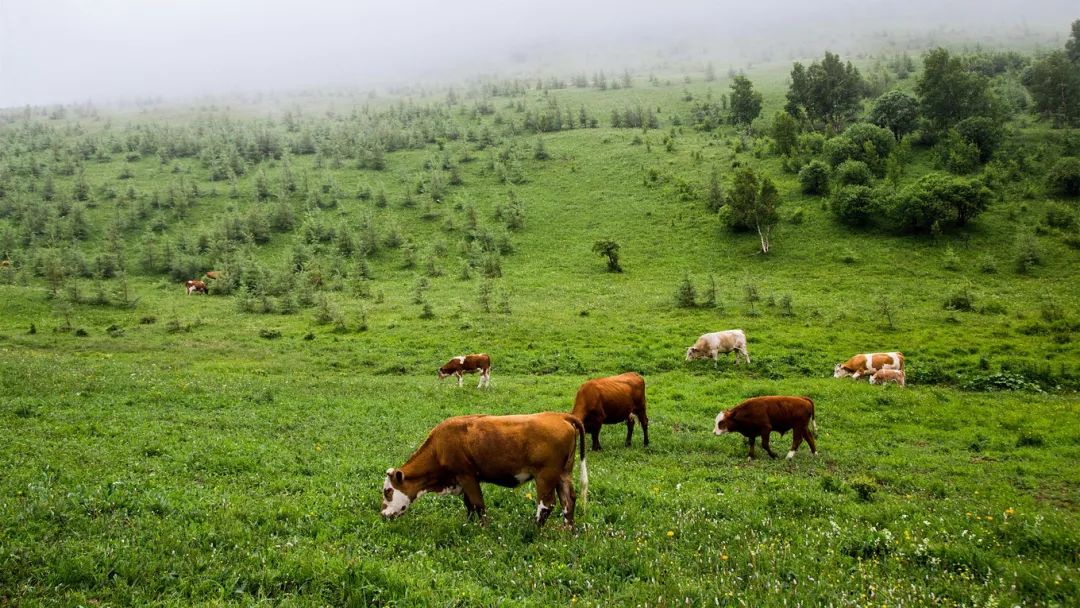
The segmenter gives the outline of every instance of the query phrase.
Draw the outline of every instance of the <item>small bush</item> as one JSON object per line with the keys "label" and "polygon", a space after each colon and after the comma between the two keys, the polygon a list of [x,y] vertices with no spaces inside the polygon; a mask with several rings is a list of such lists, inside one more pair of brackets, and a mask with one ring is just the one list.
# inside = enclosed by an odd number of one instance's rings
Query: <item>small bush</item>
{"label": "small bush", "polygon": [[1002,371],[1001,373],[979,376],[964,383],[960,388],[970,391],[991,392],[1000,391],[1023,391],[1042,392],[1041,387],[1020,374]]}
{"label": "small bush", "polygon": [[856,493],[860,501],[867,502],[871,501],[875,493],[878,491],[879,487],[876,481],[868,476],[861,475],[852,478],[848,484]]}
{"label": "small bush", "polygon": [[1065,206],[1060,204],[1052,204],[1047,209],[1045,219],[1045,223],[1051,227],[1061,229],[1069,229],[1076,225],[1076,215],[1072,210]]}
{"label": "small bush", "polygon": [[970,312],[975,309],[974,302],[974,296],[965,288],[963,288],[947,297],[944,303],[944,309],[965,312]]}
{"label": "small bush", "polygon": [[814,160],[803,167],[799,172],[798,176],[802,192],[806,194],[819,195],[825,195],[829,193],[830,170],[827,164],[819,160]]}
{"label": "small bush", "polygon": [[943,255],[943,268],[954,271],[960,269],[961,265],[961,261],[959,257],[951,246],[948,246]]}
{"label": "small bush", "polygon": [[862,161],[849,159],[838,166],[835,171],[838,182],[842,185],[869,185],[873,177],[871,172],[866,163]]}
{"label": "small bush", "polygon": [[276,329],[268,329],[264,328],[259,330],[259,337],[270,340],[276,339],[281,337],[282,335],[280,331]]}
{"label": "small bush", "polygon": [[139,320],[139,324],[148,325],[153,324],[157,322],[157,317],[152,315],[142,316]]}
{"label": "small bush", "polygon": [[1017,238],[1015,248],[1016,252],[1015,257],[1017,271],[1022,274],[1027,274],[1033,267],[1042,264],[1042,251],[1037,239],[1032,233],[1025,233]]}
{"label": "small bush", "polygon": [[677,288],[674,297],[676,306],[680,308],[693,308],[696,304],[696,289],[690,279],[689,274],[684,274],[684,277]]}
{"label": "small bush", "polygon": [[1017,435],[1016,447],[1040,447],[1045,445],[1045,438],[1040,434],[1032,431],[1024,430]]}
{"label": "small bush", "polygon": [[985,274],[993,274],[997,272],[997,265],[993,255],[987,254],[979,259],[978,266],[979,271]]}
{"label": "small bush", "polygon": [[1057,161],[1048,173],[1047,178],[1048,185],[1051,191],[1056,194],[1069,197],[1080,197],[1080,157],[1064,157]]}
{"label": "small bush", "polygon": [[851,226],[865,226],[871,224],[879,208],[873,192],[869,187],[862,185],[850,185],[840,188],[833,197],[831,205],[831,210],[835,218],[841,223]]}
{"label": "small bush", "polygon": [[852,249],[848,248],[843,251],[838,257],[839,261],[845,264],[849,265],[853,265],[858,263],[859,259],[858,255]]}

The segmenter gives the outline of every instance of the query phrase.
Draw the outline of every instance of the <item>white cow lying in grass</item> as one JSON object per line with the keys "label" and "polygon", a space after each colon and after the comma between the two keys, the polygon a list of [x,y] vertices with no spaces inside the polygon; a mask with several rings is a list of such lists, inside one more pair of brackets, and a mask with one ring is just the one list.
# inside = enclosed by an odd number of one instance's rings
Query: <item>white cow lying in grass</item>
{"label": "white cow lying in grass", "polygon": [[709,333],[700,336],[693,346],[687,348],[686,361],[702,358],[712,358],[716,368],[719,354],[735,352],[735,363],[738,364],[740,355],[744,358],[746,363],[750,364],[750,359],[748,354],[746,337],[742,329],[734,329],[725,331]]}

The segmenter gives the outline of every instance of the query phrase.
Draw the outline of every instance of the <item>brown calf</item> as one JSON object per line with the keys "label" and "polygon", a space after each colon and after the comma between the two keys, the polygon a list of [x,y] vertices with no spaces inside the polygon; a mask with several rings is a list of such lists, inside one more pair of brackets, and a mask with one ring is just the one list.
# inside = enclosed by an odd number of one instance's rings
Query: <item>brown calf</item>
{"label": "brown calf", "polygon": [[388,518],[399,516],[419,497],[426,493],[462,495],[469,519],[475,514],[484,523],[486,509],[479,482],[492,483],[507,487],[514,487],[535,478],[538,501],[535,522],[542,526],[554,508],[556,492],[563,509],[564,524],[572,527],[576,498],[572,481],[575,447],[579,446],[581,495],[583,504],[587,501],[588,474],[586,464],[584,428],[579,420],[568,414],[548,412],[530,415],[497,416],[473,415],[449,418],[435,427],[420,448],[399,469],[388,469],[384,483],[381,515]]}
{"label": "brown calf", "polygon": [[901,370],[881,369],[874,373],[871,377],[869,381],[870,384],[885,384],[889,382],[892,382],[904,388],[906,383],[905,372]]}
{"label": "brown calf", "polygon": [[592,450],[600,450],[599,434],[603,424],[615,424],[625,421],[627,426],[626,445],[630,447],[635,418],[641,422],[644,446],[649,446],[648,431],[648,421],[646,410],[645,381],[641,376],[631,371],[620,375],[590,380],[581,385],[577,393],[572,413],[582,422],[586,431],[592,435]]}
{"label": "brown calf", "polygon": [[186,287],[187,295],[192,295],[192,293],[197,293],[208,294],[208,289],[205,283],[199,280],[188,280],[186,283]]}
{"label": "brown calf", "polygon": [[732,408],[718,414],[713,434],[720,435],[729,432],[737,432],[748,438],[749,458],[753,460],[755,438],[760,436],[762,446],[772,459],[776,457],[769,445],[769,434],[774,431],[782,435],[789,430],[794,429],[793,444],[787,455],[788,459],[792,459],[804,438],[813,454],[817,453],[815,439],[810,429],[816,432],[816,426],[813,401],[807,397],[791,396],[763,396],[749,399]]}
{"label": "brown calf", "polygon": [[220,278],[220,272],[218,271],[207,271],[204,276],[208,279],[216,280]]}
{"label": "brown calf", "polygon": [[463,382],[463,373],[469,373],[480,372],[480,381],[477,388],[489,386],[491,362],[490,357],[486,354],[470,354],[455,357],[438,369],[437,375],[440,380],[451,375],[456,375],[458,379],[458,386],[461,387]]}

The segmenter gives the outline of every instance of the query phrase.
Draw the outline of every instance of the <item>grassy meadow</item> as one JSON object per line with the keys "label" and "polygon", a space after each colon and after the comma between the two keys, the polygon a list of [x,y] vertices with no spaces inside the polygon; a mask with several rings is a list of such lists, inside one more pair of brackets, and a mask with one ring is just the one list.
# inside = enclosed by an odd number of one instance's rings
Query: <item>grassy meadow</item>
{"label": "grassy meadow", "polygon": [[[729,77],[706,82],[699,71],[653,78],[635,73],[629,88],[537,86],[536,79],[391,95],[285,99],[268,107],[242,102],[84,112],[8,111],[0,125],[0,248],[11,263],[0,272],[0,605],[597,605],[1070,606],[1080,602],[1080,314],[1080,256],[1067,229],[1045,225],[1048,210],[1067,205],[1044,192],[1041,171],[1062,154],[1068,134],[1026,114],[1009,120],[1000,168],[1022,159],[1016,178],[996,189],[989,209],[964,230],[926,237],[844,227],[833,220],[826,197],[806,195],[764,135],[784,100],[789,62],[747,71],[765,102],[751,136],[727,126],[700,132],[687,123],[695,102],[728,93]],[[603,431],[604,451],[589,454],[590,497],[573,531],[533,526],[534,487],[484,487],[490,525],[468,523],[460,499],[427,496],[392,523],[377,514],[384,471],[403,462],[436,423],[451,415],[568,410],[583,379],[632,370],[646,375],[652,446],[622,447],[622,426]],[[820,456],[747,462],[743,440],[710,433],[716,412],[760,394],[806,394],[816,401]],[[734,168],[747,164],[775,180],[783,200],[770,254],[759,254],[757,234],[726,231],[704,202],[707,178],[716,169],[727,187]],[[907,390],[831,378],[833,365],[858,352],[903,350],[910,384]],[[747,331],[752,366],[683,361],[685,350],[701,333],[739,327]],[[494,359],[490,391],[435,380],[435,369],[451,356],[486,351]],[[597,126],[536,134],[525,118],[551,110],[596,118]],[[240,278],[204,297],[185,296],[182,282],[215,268]],[[913,145],[895,187],[938,170],[933,149]],[[243,174],[214,175],[238,139],[272,150],[263,160],[240,159]],[[610,114],[630,107],[654,110],[658,128],[613,128]],[[623,273],[610,273],[590,247],[601,237],[618,241]],[[1028,272],[1017,271],[1017,246],[1028,234],[1042,254]],[[396,140],[381,169],[366,166],[371,142]],[[695,284],[698,306],[677,307],[674,293],[685,276]],[[108,278],[97,259],[105,253],[121,261]],[[773,449],[786,451],[790,437],[773,436]],[[958,293],[971,305],[946,308]],[[711,276],[716,301],[705,306]]]}

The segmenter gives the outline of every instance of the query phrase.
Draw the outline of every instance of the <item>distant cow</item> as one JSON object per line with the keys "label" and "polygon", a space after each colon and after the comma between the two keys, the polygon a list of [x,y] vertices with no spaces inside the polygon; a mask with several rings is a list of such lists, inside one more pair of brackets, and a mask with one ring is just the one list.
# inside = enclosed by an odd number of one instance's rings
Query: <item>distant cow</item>
{"label": "distant cow", "polygon": [[207,279],[216,280],[220,278],[220,272],[218,271],[208,271],[204,274]]}
{"label": "distant cow", "polygon": [[554,508],[556,492],[563,509],[564,524],[572,526],[576,499],[572,481],[575,447],[579,447],[581,498],[584,505],[587,501],[588,476],[586,464],[584,428],[578,419],[569,414],[548,412],[530,415],[497,416],[473,415],[449,418],[435,427],[420,448],[399,469],[388,469],[384,483],[381,515],[388,518],[399,516],[418,498],[425,493],[462,495],[469,519],[475,514],[484,523],[486,509],[479,482],[492,483],[507,487],[514,487],[535,478],[538,503],[535,522],[542,526]]}
{"label": "distant cow", "polygon": [[469,373],[480,372],[480,381],[477,388],[489,386],[491,363],[490,357],[486,354],[470,354],[455,357],[438,369],[437,375],[440,380],[451,375],[456,375],[458,379],[458,386],[461,387],[463,383],[463,373]]}
{"label": "distant cow", "polygon": [[849,376],[854,379],[858,379],[863,376],[871,376],[877,371],[882,369],[893,370],[904,370],[904,355],[900,352],[885,352],[883,353],[871,353],[855,355],[843,363],[838,363],[834,369],[834,378],[840,378]]}
{"label": "distant cow", "polygon": [[870,384],[885,384],[889,382],[895,383],[901,387],[905,387],[906,382],[904,370],[881,369],[874,373],[871,377],[869,381]]}
{"label": "distant cow", "polygon": [[208,294],[208,289],[205,283],[199,280],[188,280],[186,283],[186,287],[187,295],[191,295],[194,293]]}
{"label": "distant cow", "polygon": [[649,446],[648,431],[648,418],[646,412],[645,382],[641,376],[631,371],[620,375],[590,380],[581,385],[577,393],[572,414],[583,422],[584,428],[592,437],[592,450],[600,450],[599,434],[603,424],[615,424],[625,421],[627,426],[626,445],[630,447],[635,418],[641,423],[644,445]]}
{"label": "distant cow", "polygon": [[724,354],[735,351],[735,363],[738,364],[740,355],[744,358],[746,363],[750,363],[747,347],[747,342],[745,334],[741,329],[734,329],[725,331],[709,333],[700,336],[693,346],[688,348],[686,354],[686,361],[702,358],[712,358],[716,368],[719,354]]}
{"label": "distant cow", "polygon": [[809,397],[789,396],[763,396],[749,399],[732,408],[718,414],[713,433],[719,435],[729,432],[737,432],[748,438],[749,458],[753,460],[755,438],[760,436],[762,446],[772,459],[776,457],[769,445],[769,434],[774,431],[782,435],[789,430],[794,429],[793,444],[787,455],[788,460],[793,458],[803,439],[807,442],[813,455],[817,453],[815,440],[811,430],[817,432],[813,402]]}

